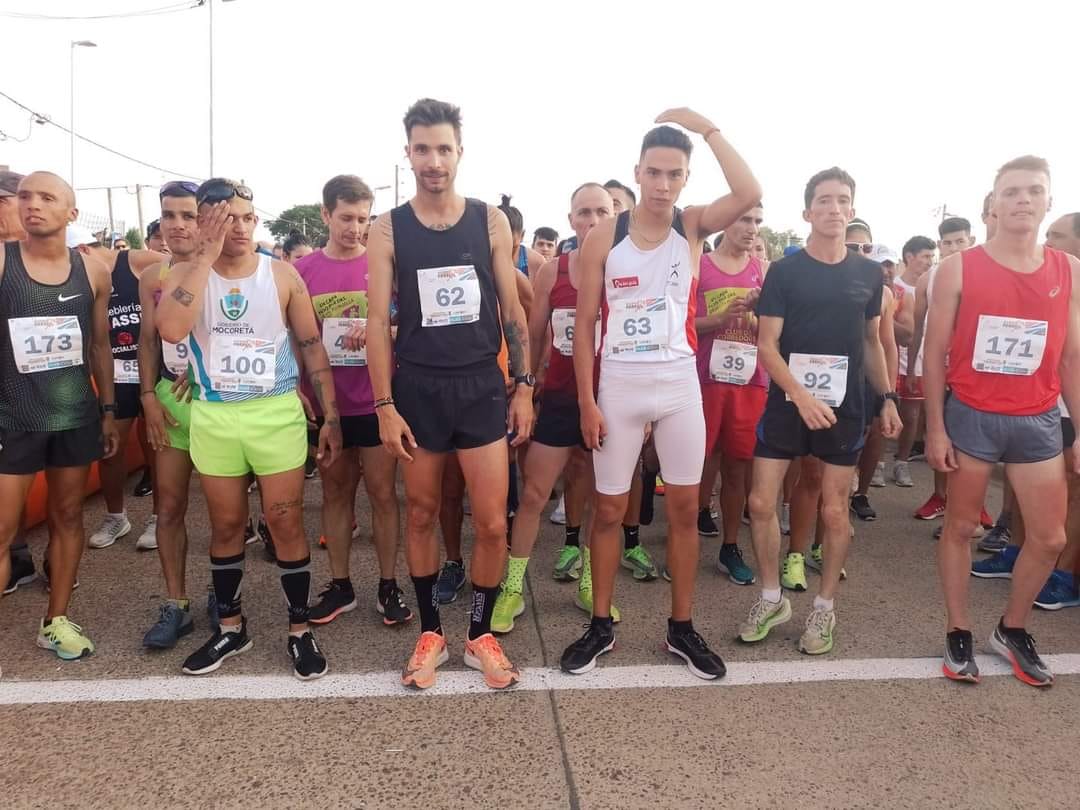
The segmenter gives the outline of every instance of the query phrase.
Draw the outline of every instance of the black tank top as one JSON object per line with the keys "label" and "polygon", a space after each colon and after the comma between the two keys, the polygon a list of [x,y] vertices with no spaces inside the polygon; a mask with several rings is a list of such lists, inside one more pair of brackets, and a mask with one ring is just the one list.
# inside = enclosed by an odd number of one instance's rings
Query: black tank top
{"label": "black tank top", "polygon": [[[447,230],[433,230],[420,223],[409,202],[390,211],[393,229],[398,303],[398,332],[394,348],[399,367],[436,375],[469,374],[496,368],[502,337],[498,313],[498,301],[491,260],[487,204],[478,200],[468,198],[461,220]],[[475,268],[480,294],[479,318],[473,322],[424,327],[417,271],[422,269],[464,266]]]}
{"label": "black tank top", "polygon": [[139,300],[139,283],[130,266],[128,251],[121,251],[118,255],[112,275],[112,289],[108,310],[110,342],[113,358],[119,360],[136,360],[141,320],[141,306]]}
{"label": "black tank top", "polygon": [[[91,384],[90,350],[93,338],[92,317],[94,296],[81,255],[75,250],[69,250],[71,270],[66,281],[56,285],[41,284],[30,277],[23,262],[19,242],[6,242],[5,247],[5,263],[0,285],[0,427],[11,430],[30,431],[58,431],[76,428],[92,423],[99,418],[97,399]],[[30,373],[21,373],[15,359],[10,320],[14,318],[76,316],[82,335],[82,364]]]}

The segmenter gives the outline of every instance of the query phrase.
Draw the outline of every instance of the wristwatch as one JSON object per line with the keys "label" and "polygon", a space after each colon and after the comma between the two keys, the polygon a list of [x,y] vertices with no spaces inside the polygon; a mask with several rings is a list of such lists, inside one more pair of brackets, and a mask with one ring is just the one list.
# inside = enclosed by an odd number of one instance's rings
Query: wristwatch
{"label": "wristwatch", "polygon": [[102,415],[107,414],[111,414],[115,416],[118,411],[118,407],[114,402],[109,404],[103,404],[99,407]]}
{"label": "wristwatch", "polygon": [[878,411],[880,412],[883,408],[886,401],[892,401],[899,408],[900,399],[898,395],[895,391],[890,391],[880,396],[880,401]]}
{"label": "wristwatch", "polygon": [[515,376],[514,381],[515,385],[521,385],[523,384],[530,387],[535,388],[536,384],[536,380],[532,372],[524,375]]}

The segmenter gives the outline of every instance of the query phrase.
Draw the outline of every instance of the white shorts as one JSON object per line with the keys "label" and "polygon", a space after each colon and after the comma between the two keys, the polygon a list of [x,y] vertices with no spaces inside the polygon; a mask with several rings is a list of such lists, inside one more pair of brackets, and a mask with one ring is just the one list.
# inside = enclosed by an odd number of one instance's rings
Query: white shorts
{"label": "white shorts", "polygon": [[606,432],[602,449],[592,451],[597,493],[618,496],[629,491],[635,474],[647,424],[653,423],[652,432],[664,482],[676,485],[695,485],[700,483],[704,460],[706,432],[700,385],[694,357],[674,362],[650,363],[621,363],[608,361],[602,362],[599,383],[598,404],[605,420]]}

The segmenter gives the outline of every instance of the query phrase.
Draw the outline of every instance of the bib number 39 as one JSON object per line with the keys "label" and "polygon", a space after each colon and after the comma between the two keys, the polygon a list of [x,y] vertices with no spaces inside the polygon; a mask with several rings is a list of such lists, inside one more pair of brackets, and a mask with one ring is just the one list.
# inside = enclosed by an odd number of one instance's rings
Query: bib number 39
{"label": "bib number 39", "polygon": [[791,353],[788,364],[792,374],[814,398],[832,407],[839,407],[846,396],[848,372],[848,356],[822,355]]}
{"label": "bib number 39", "polygon": [[1047,340],[1048,322],[1040,320],[1030,320],[980,314],[972,359],[972,369],[981,372],[1020,376],[1031,376],[1040,368]]}
{"label": "bib number 39", "polygon": [[423,268],[417,271],[417,277],[423,328],[472,323],[479,320],[481,301],[481,295],[478,276],[474,265],[432,268]]}
{"label": "bib number 39", "polygon": [[713,343],[710,358],[709,372],[712,381],[737,385],[747,385],[752,378],[757,368],[757,347],[749,344],[717,339]]}

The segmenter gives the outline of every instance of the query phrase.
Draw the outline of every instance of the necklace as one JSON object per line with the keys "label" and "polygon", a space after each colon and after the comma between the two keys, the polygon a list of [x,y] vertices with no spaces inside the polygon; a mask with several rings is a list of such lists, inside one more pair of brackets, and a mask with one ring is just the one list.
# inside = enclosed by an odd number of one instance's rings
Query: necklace
{"label": "necklace", "polygon": [[669,224],[662,235],[657,239],[653,239],[648,236],[637,222],[634,209],[631,209],[630,216],[631,225],[637,229],[639,235],[643,240],[652,245],[658,245],[666,239],[671,226]]}

